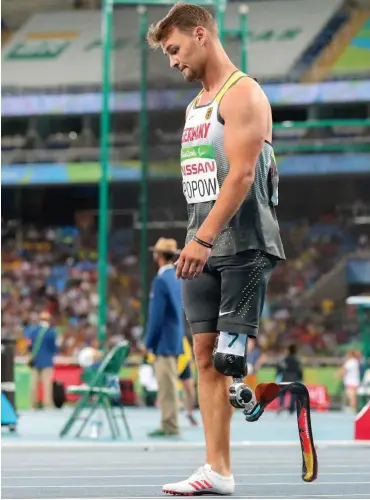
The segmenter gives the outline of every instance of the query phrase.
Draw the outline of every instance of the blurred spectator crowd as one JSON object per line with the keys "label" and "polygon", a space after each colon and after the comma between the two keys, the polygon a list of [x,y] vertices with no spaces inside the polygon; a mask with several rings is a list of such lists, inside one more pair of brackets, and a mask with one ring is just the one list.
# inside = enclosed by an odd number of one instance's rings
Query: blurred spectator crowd
{"label": "blurred spectator crowd", "polygon": [[[23,227],[20,233],[18,223],[10,221],[2,221],[2,335],[17,335],[17,354],[22,355],[27,352],[27,331],[30,326],[37,323],[41,312],[47,311],[51,314],[53,323],[58,327],[60,351],[62,355],[76,356],[81,348],[92,343],[97,334],[99,297],[98,292],[97,244],[96,234],[87,227],[46,228],[42,230],[31,227]],[[128,252],[122,252],[122,258],[118,258],[111,252],[108,273],[107,331],[110,338],[127,338],[132,341],[134,351],[141,334],[139,315],[140,308],[137,258]],[[21,232],[22,239],[18,240]]]}
{"label": "blurred spectator crowd", "polygon": [[304,356],[323,355],[340,355],[344,344],[358,340],[360,335],[356,309],[345,307],[343,300],[337,303],[330,297],[317,301],[306,301],[307,296],[317,281],[332,269],[349,252],[359,254],[365,250],[370,251],[369,240],[364,234],[357,239],[346,229],[345,224],[338,224],[336,217],[326,216],[313,225],[304,222],[299,224],[281,224],[282,236],[288,259],[277,267],[272,276],[268,290],[268,304],[266,316],[263,320],[259,338],[260,343],[266,350],[278,353],[291,342],[300,346],[300,353]]}
{"label": "blurred spectator crowd", "polygon": [[[17,355],[24,355],[27,351],[27,332],[30,326],[38,322],[40,313],[46,310],[50,313],[59,333],[58,337],[61,355],[76,356],[81,349],[96,340],[98,320],[98,301],[97,237],[95,223],[87,213],[80,213],[76,218],[76,227],[43,228],[27,227],[15,221],[2,221],[2,335],[17,335]],[[288,259],[278,266],[271,279],[259,340],[261,347],[275,355],[291,342],[299,343],[302,355],[338,355],[338,347],[359,335],[356,317],[330,299],[325,299],[308,307],[304,305],[304,297],[321,276],[327,272],[349,251],[353,251],[356,246],[344,228],[329,220],[324,220],[316,224],[281,224],[282,235]],[[109,338],[131,340],[134,352],[139,351],[142,332],[140,324],[140,283],[137,253],[134,249],[132,230],[125,230],[110,237],[108,277],[107,332]]]}

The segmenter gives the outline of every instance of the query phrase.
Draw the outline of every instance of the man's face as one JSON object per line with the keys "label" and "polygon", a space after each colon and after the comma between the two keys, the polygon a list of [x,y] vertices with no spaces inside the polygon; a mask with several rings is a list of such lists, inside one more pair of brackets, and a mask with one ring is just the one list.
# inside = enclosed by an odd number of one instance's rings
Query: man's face
{"label": "man's face", "polygon": [[209,35],[205,29],[201,27],[197,27],[191,32],[181,32],[178,28],[174,28],[162,42],[161,45],[164,53],[168,55],[170,62],[170,67],[180,71],[186,81],[191,82],[201,79],[204,71],[205,64],[207,57],[205,45],[206,40]]}
{"label": "man's face", "polygon": [[158,260],[158,258],[159,256],[157,252],[153,252],[153,260],[158,268],[159,265]]}

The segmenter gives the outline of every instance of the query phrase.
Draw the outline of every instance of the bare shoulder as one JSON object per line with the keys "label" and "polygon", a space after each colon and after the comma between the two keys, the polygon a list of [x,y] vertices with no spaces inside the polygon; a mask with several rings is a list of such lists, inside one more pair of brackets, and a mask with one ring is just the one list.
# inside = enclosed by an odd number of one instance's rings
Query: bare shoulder
{"label": "bare shoulder", "polygon": [[220,114],[224,122],[226,127],[230,127],[235,130],[238,128],[248,129],[248,134],[252,129],[258,131],[262,136],[264,140],[272,142],[272,113],[270,104],[266,95],[258,83],[251,78],[242,78],[232,87],[226,92],[220,103]]}
{"label": "bare shoulder", "polygon": [[268,115],[270,112],[270,105],[266,95],[259,84],[251,78],[242,78],[226,92],[220,103],[220,112],[223,117],[226,118],[228,114],[237,112],[241,113],[245,112],[252,116],[254,112],[260,112],[265,111]]}

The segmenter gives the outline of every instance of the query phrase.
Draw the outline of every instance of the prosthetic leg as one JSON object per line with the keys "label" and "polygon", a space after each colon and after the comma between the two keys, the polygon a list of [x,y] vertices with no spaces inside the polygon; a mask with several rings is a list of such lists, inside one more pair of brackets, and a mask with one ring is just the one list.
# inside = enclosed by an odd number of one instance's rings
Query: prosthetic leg
{"label": "prosthetic leg", "polygon": [[217,338],[215,348],[213,354],[213,366],[218,372],[227,376],[231,376],[233,380],[232,384],[229,389],[229,396],[231,405],[236,408],[245,410],[252,414],[254,409],[259,407],[253,392],[244,382],[244,378],[247,374],[247,335],[235,333],[220,332]]}
{"label": "prosthetic leg", "polygon": [[310,409],[310,400],[308,391],[305,385],[297,382],[285,384],[265,383],[257,385],[255,393],[244,383],[244,378],[247,374],[247,335],[238,333],[220,332],[217,338],[213,354],[213,366],[220,373],[232,377],[233,381],[229,389],[229,399],[232,406],[242,410],[248,422],[255,422],[261,417],[265,409],[271,402],[282,394],[289,391],[297,396],[297,417],[298,429],[302,453],[302,481],[307,482],[312,482],[316,480],[318,472],[318,462],[311,428]]}

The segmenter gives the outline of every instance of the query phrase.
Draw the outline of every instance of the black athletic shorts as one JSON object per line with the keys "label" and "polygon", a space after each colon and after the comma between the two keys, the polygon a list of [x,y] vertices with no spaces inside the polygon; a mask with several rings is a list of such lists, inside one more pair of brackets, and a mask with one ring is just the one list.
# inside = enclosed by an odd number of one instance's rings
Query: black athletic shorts
{"label": "black athletic shorts", "polygon": [[188,363],[183,371],[179,376],[179,379],[182,380],[186,380],[192,378],[191,366],[190,363]]}
{"label": "black athletic shorts", "polygon": [[247,250],[231,256],[211,257],[207,262],[202,274],[195,279],[182,281],[183,303],[186,317],[191,327],[193,334],[200,333],[210,333],[219,331],[240,333],[244,333],[251,337],[257,337],[260,319],[263,309],[268,282],[278,259],[259,250]]}

